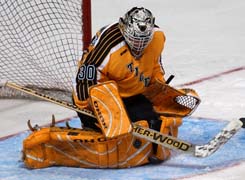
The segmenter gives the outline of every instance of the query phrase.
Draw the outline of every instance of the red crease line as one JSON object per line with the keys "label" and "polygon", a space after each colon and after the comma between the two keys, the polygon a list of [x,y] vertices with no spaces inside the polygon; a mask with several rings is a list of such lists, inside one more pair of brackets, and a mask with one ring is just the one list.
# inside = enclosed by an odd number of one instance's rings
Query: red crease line
{"label": "red crease line", "polygon": [[245,66],[240,67],[236,68],[226,71],[213,75],[207,77],[201,78],[197,80],[189,82],[182,84],[176,86],[179,87],[187,86],[200,83],[204,81],[205,81],[219,77],[223,75],[225,75],[235,72],[243,70],[245,70]]}

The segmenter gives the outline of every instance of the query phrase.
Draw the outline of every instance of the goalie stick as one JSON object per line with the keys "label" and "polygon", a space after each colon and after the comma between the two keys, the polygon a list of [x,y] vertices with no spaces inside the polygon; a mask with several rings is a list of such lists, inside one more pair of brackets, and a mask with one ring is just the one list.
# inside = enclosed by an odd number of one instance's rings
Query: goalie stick
{"label": "goalie stick", "polygon": [[[196,157],[205,157],[209,156],[215,152],[243,127],[245,129],[245,118],[240,118],[240,120],[236,120],[232,121],[225,127],[215,136],[207,144],[199,145],[195,145],[191,143],[172,136],[167,135],[151,129],[143,127],[133,124],[133,130],[132,132],[134,136],[145,139],[151,142],[156,143],[170,149],[174,150],[178,150],[182,152],[188,153],[192,153]],[[74,105],[64,101],[58,100],[54,98],[25,87],[9,82],[5,81],[6,82],[0,82],[0,86],[6,86],[26,93],[42,99],[56,104],[67,108],[84,114],[91,117],[96,118],[96,116],[90,111],[82,109]]]}

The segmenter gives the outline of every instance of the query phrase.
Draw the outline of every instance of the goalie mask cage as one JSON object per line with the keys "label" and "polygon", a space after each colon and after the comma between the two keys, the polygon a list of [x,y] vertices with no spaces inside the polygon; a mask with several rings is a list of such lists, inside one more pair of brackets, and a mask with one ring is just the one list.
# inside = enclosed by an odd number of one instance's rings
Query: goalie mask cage
{"label": "goalie mask cage", "polygon": [[[75,76],[77,69],[77,61],[81,58],[83,49],[88,45],[91,37],[91,4],[90,0],[1,0],[0,5],[0,57],[0,80],[2,79],[38,90],[46,90],[52,94],[67,94],[70,96],[72,89],[72,80]],[[0,98],[7,97],[23,97],[23,94],[6,87],[0,87]]]}

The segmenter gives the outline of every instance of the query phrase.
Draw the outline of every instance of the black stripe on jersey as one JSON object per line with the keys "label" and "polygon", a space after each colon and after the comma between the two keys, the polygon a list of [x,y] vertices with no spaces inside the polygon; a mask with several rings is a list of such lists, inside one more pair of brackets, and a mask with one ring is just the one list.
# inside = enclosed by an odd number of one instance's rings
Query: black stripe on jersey
{"label": "black stripe on jersey", "polygon": [[113,25],[104,32],[102,34],[99,41],[95,47],[88,55],[84,63],[87,64],[93,64],[97,67],[101,64],[106,56],[107,56],[111,49],[112,48],[124,40],[124,38],[122,35],[118,26],[118,23],[117,23]]}
{"label": "black stripe on jersey", "polygon": [[88,88],[91,86],[96,84],[96,81],[86,80],[87,79],[80,81],[77,82],[77,88],[76,86],[77,91],[78,99],[84,101],[82,100],[86,100],[89,96],[89,93]]}
{"label": "black stripe on jersey", "polygon": [[94,59],[97,61],[94,63],[98,66],[101,64],[108,54],[109,51],[118,44],[124,40],[125,39],[121,36],[115,36],[119,34],[117,34],[116,33],[114,37],[111,37],[111,41],[112,39],[111,43],[107,46],[102,48],[103,53],[102,51],[102,53],[98,59],[99,60]]}
{"label": "black stripe on jersey", "polygon": [[162,55],[161,57],[160,55],[159,60],[160,67],[163,73],[165,74],[165,70],[164,69],[162,59]]}

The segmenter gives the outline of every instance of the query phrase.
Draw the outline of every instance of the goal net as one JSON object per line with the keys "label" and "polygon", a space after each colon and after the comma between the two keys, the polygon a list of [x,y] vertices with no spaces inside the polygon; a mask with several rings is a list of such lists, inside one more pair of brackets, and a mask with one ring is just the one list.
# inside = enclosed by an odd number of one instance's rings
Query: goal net
{"label": "goal net", "polygon": [[[0,78],[24,86],[28,86],[34,88],[35,90],[39,89],[58,92],[66,92],[70,93],[72,89],[72,78],[74,78],[77,70],[77,61],[81,58],[83,46],[82,37],[82,0],[1,0],[0,5],[0,39]],[[21,96],[23,95],[3,86],[0,90],[0,97]]]}

